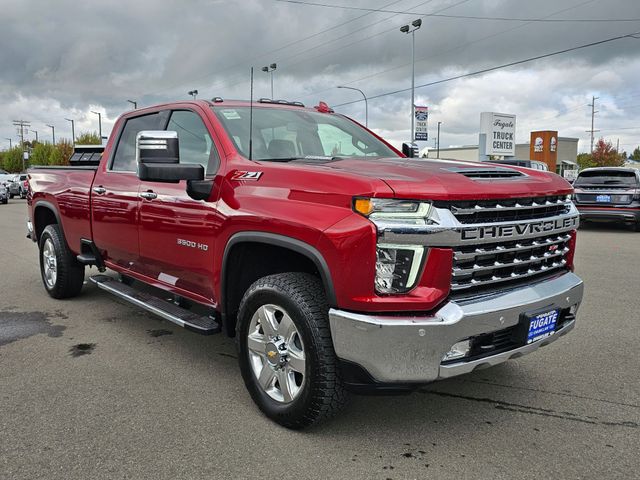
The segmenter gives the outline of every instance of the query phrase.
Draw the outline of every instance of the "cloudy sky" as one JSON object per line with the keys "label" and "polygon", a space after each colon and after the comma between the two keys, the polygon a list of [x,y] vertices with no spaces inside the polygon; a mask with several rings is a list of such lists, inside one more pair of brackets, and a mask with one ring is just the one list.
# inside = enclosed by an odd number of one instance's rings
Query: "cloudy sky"
{"label": "cloudy sky", "polygon": [[[249,66],[255,66],[255,96],[270,96],[269,75],[259,69],[275,61],[274,96],[315,105],[321,99],[334,106],[361,99],[359,92],[335,88],[341,84],[361,89],[370,97],[411,87],[411,39],[398,27],[422,17],[422,28],[416,32],[416,86],[483,69],[640,31],[640,0],[304,0],[293,2],[273,0],[83,0],[0,0],[0,148],[8,148],[8,137],[18,140],[12,120],[27,119],[42,138],[51,139],[50,123],[56,126],[56,138],[71,137],[69,118],[76,119],[76,132],[98,130],[97,116],[90,111],[103,111],[103,134],[108,134],[117,116],[130,107],[126,100],[136,100],[140,106],[186,98],[188,90],[197,89],[200,97],[249,98]],[[475,144],[482,110],[517,114],[517,140],[524,143],[533,129],[558,129],[560,136],[580,137],[579,150],[589,150],[590,96],[597,95],[597,133],[628,151],[640,143],[640,33],[636,37],[623,39],[492,72],[416,89],[416,103],[430,107],[430,138],[434,138],[436,121],[442,121],[441,146]],[[369,126],[397,145],[410,136],[410,91],[369,100]],[[364,122],[364,103],[359,102],[335,108]],[[490,20],[464,17],[502,17]]]}

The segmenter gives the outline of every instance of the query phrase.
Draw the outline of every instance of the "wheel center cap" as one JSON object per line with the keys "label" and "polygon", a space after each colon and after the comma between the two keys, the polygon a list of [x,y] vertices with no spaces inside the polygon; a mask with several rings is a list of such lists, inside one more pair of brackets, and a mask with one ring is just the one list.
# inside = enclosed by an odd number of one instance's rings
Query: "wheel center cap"
{"label": "wheel center cap", "polygon": [[268,363],[274,367],[283,365],[286,361],[287,354],[287,350],[286,343],[281,339],[275,339],[266,344],[265,352]]}

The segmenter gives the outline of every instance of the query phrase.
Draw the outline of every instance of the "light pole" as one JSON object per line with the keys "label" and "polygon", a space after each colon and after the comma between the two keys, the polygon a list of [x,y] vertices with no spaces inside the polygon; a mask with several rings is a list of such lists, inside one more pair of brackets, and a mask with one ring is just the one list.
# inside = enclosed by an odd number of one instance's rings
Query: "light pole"
{"label": "light pole", "polygon": [[46,126],[52,129],[52,135],[53,143],[52,143],[55,147],[55,127],[53,125],[47,124]]}
{"label": "light pole", "polygon": [[365,103],[365,127],[369,128],[368,127],[368,103],[367,98],[364,92],[361,90],[357,88],[345,86],[339,86],[336,88],[340,88],[353,90],[357,91],[361,93],[364,99]]}
{"label": "light pole", "polygon": [[9,139],[10,147],[10,151],[12,148],[12,139],[7,137],[5,137],[8,141]]}
{"label": "light pole", "polygon": [[71,122],[72,134],[72,143],[75,147],[75,120],[66,118],[64,119],[70,122]]}
{"label": "light pole", "polygon": [[132,104],[134,109],[137,109],[137,102],[132,100],[128,100],[126,101]]}
{"label": "light pole", "polygon": [[36,131],[32,129],[31,131],[34,133],[36,138],[35,137],[35,141],[38,143],[39,142],[38,137],[38,131]]}
{"label": "light pole", "polygon": [[[415,114],[414,110],[415,104],[415,31],[421,27],[422,21],[421,19],[416,19],[409,25],[405,25],[400,28],[400,31],[404,33],[412,33],[412,72],[411,95],[411,143],[414,143],[414,130]],[[410,29],[412,25],[413,29]]]}
{"label": "light pole", "polygon": [[99,133],[100,143],[102,146],[102,137],[101,118],[101,112],[90,111],[98,116],[99,122]]}
{"label": "light pole", "polygon": [[440,126],[442,122],[440,121],[438,121],[437,128],[437,158],[439,158],[440,142]]}
{"label": "light pole", "polygon": [[199,90],[195,89],[190,91],[187,93],[192,96],[195,101]]}
{"label": "light pole", "polygon": [[274,97],[273,76],[273,72],[275,71],[277,67],[277,63],[272,63],[268,66],[266,66],[262,67],[262,71],[271,74],[271,79],[270,77],[271,85],[271,98],[273,101]]}

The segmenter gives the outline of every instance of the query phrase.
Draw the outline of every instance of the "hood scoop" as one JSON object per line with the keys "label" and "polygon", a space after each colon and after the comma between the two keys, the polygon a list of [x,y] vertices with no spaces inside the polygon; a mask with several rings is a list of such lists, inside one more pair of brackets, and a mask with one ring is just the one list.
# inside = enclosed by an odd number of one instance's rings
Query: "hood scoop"
{"label": "hood scoop", "polygon": [[513,178],[525,176],[524,174],[518,171],[507,168],[493,167],[467,168],[453,167],[445,169],[445,170],[463,175],[471,179],[477,179],[481,180],[499,178]]}

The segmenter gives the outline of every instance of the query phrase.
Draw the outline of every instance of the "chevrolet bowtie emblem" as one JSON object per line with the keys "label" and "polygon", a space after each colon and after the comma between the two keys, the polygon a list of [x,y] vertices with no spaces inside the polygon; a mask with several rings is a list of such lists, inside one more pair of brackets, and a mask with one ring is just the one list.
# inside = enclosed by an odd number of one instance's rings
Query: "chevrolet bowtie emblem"
{"label": "chevrolet bowtie emblem", "polygon": [[267,352],[267,356],[270,358],[274,358],[277,354],[277,352],[272,350],[271,350]]}

